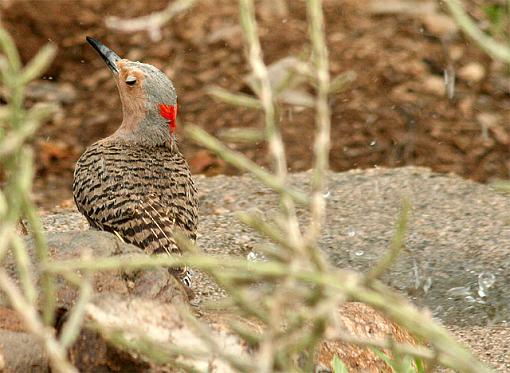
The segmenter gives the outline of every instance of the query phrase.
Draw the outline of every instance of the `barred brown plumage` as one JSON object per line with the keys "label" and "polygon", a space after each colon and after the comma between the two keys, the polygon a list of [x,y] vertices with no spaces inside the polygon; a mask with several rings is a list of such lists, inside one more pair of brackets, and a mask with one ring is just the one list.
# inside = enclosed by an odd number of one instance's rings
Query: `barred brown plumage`
{"label": "barred brown plumage", "polygon": [[[122,102],[124,117],[122,124],[114,134],[91,145],[82,155],[76,164],[73,187],[74,198],[79,211],[85,216],[92,228],[115,233],[126,242],[136,245],[149,254],[180,254],[180,250],[173,237],[175,230],[179,229],[191,240],[195,241],[198,216],[198,205],[197,192],[186,161],[178,149],[173,131],[176,119],[169,117],[167,112],[163,118],[159,113],[161,105],[176,107],[176,94],[171,81],[153,66],[121,59],[112,51],[96,40],[87,38],[107,63],[116,78]],[[189,287],[189,273],[184,268],[174,274]]]}

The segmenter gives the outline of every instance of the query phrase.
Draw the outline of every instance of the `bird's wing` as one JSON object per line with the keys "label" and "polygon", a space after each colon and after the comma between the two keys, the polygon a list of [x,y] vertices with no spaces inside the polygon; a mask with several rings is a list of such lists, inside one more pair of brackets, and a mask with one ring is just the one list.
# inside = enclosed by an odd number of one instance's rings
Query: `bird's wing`
{"label": "bird's wing", "polygon": [[176,224],[176,217],[173,213],[171,207],[163,205],[156,194],[150,194],[142,198],[134,205],[135,215],[139,222],[136,224],[140,224],[144,227],[141,228],[139,233],[135,232],[134,239],[147,253],[152,254],[166,253],[171,254],[179,254],[180,250],[175,242],[173,235]]}
{"label": "bird's wing", "polygon": [[161,158],[165,154],[159,149],[160,159],[152,159],[153,163],[145,166],[133,163],[132,159],[143,159],[146,151],[137,153],[137,149],[130,147],[123,147],[117,144],[101,144],[97,143],[86,151],[78,161],[73,188],[76,203],[80,211],[86,216],[92,227],[115,233],[126,242],[134,244],[150,254],[161,253],[177,254],[181,252],[173,237],[175,228],[180,228],[190,239],[194,240],[198,212],[196,190],[182,156],[174,154]]}

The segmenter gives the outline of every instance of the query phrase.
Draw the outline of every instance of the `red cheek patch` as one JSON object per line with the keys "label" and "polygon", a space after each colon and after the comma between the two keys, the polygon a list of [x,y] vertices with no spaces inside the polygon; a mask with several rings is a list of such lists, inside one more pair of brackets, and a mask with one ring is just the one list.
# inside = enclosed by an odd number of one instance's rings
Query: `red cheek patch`
{"label": "red cheek patch", "polygon": [[177,105],[176,105],[159,104],[159,112],[162,117],[166,119],[169,126],[170,132],[173,134],[175,131],[176,127]]}

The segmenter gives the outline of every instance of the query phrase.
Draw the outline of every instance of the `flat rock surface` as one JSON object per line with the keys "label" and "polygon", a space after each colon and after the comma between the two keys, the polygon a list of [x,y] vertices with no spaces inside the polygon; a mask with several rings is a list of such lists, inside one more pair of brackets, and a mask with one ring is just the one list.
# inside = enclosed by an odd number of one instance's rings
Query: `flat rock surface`
{"label": "flat rock surface", "polygon": [[[510,198],[494,191],[488,187],[453,176],[435,174],[424,168],[408,167],[397,169],[355,170],[343,173],[331,173],[328,179],[327,204],[327,222],[321,242],[321,246],[335,266],[366,271],[387,249],[391,240],[402,199],[407,198],[412,204],[405,250],[384,279],[387,283],[407,295],[418,305],[428,307],[435,317],[466,343],[472,346],[481,358],[500,371],[508,371],[510,367],[510,285]],[[211,178],[198,177],[197,181],[201,199],[201,210],[198,239],[198,244],[203,251],[212,255],[225,254],[245,256],[254,260],[263,260],[256,247],[265,240],[235,219],[235,211],[261,211],[269,216],[277,212],[278,196],[248,175],[238,177],[219,176]],[[86,221],[76,212],[67,210],[43,216],[46,230],[66,231],[87,228]],[[201,273],[195,273],[194,290],[200,300],[221,298],[222,292]],[[309,172],[290,175],[289,182],[305,191],[309,189]],[[306,211],[297,209],[304,228],[308,217]]]}

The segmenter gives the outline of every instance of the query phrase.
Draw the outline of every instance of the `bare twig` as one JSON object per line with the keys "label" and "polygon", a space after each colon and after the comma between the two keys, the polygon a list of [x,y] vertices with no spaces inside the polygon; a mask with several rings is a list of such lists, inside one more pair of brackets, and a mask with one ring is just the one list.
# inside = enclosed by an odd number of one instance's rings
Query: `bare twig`
{"label": "bare twig", "polygon": [[20,282],[22,286],[25,296],[29,304],[35,304],[37,299],[37,295],[36,290],[34,284],[34,279],[32,275],[33,271],[31,265],[29,257],[24,246],[23,240],[17,235],[13,235],[11,241],[14,254],[16,261],[16,265],[19,275]]}
{"label": "bare twig", "polygon": [[148,15],[130,19],[121,19],[115,16],[107,17],[105,23],[107,27],[118,31],[131,33],[141,31],[147,31],[153,41],[159,41],[161,38],[161,28],[173,18],[177,15],[193,7],[198,0],[177,0],[175,1],[170,1],[165,9],[161,11],[152,13]]}
{"label": "bare twig", "polygon": [[[259,87],[258,93],[264,113],[266,137],[269,145],[269,150],[273,160],[274,174],[274,179],[281,185],[286,186],[287,164],[284,146],[279,127],[276,120],[276,109],[272,90],[267,68],[263,61],[262,52],[258,35],[253,0],[239,0],[240,20],[248,48],[248,60],[253,71],[254,76]],[[286,193],[280,193],[283,210],[286,220],[288,232],[288,237],[298,248],[301,244],[302,240],[293,202]]]}
{"label": "bare twig", "polygon": [[79,291],[79,296],[74,306],[71,310],[68,318],[65,324],[63,325],[60,336],[60,342],[63,348],[69,348],[74,343],[80,332],[84,317],[87,305],[91,299],[93,294],[92,277],[88,271],[85,271],[83,280],[82,279]]}
{"label": "bare twig", "polygon": [[510,47],[497,41],[480,30],[463,8],[461,2],[458,0],[444,0],[455,20],[465,33],[476,42],[478,46],[495,59],[498,59],[507,63],[510,63]]}
{"label": "bare twig", "polygon": [[396,230],[390,247],[386,254],[383,257],[366,275],[366,283],[369,284],[376,279],[380,278],[385,271],[394,263],[405,244],[405,236],[407,229],[408,216],[410,208],[410,204],[408,200],[404,200],[398,217]]}
{"label": "bare twig", "polygon": [[176,258],[166,256],[150,257],[142,255],[121,258],[98,258],[94,260],[69,260],[46,264],[45,269],[55,273],[65,272],[80,269],[87,269],[93,271],[117,269],[121,268],[128,269],[150,268],[165,265],[178,266],[187,265],[213,273],[230,273],[234,275],[240,272],[251,274],[253,279],[273,281],[278,278],[284,279],[291,278],[310,284],[320,285],[329,288],[333,291],[341,292],[352,300],[362,302],[380,310],[418,337],[428,341],[440,352],[440,363],[451,368],[470,373],[487,373],[491,371],[480,363],[427,315],[417,310],[409,301],[378,282],[373,282],[370,288],[363,285],[365,279],[361,275],[347,271],[337,270],[333,273],[327,273],[305,270],[298,268],[290,268],[285,263],[267,262],[260,262],[252,263],[239,258],[229,258],[207,257],[200,255]]}
{"label": "bare twig", "polygon": [[321,227],[324,221],[325,207],[324,193],[326,185],[326,176],[329,166],[330,136],[330,110],[328,102],[329,85],[330,83],[328,57],[328,52],[325,39],[324,20],[322,9],[322,5],[320,0],[308,0],[307,7],[309,26],[309,36],[311,40],[313,49],[313,61],[315,68],[317,85],[316,108],[316,132],[314,144],[314,165],[312,181],[312,192],[311,203],[312,217],[307,235],[307,239],[310,245],[314,245],[320,233]]}
{"label": "bare twig", "polygon": [[261,101],[249,95],[238,93],[234,94],[229,91],[219,87],[212,86],[207,89],[207,93],[213,97],[221,101],[232,105],[256,109],[262,108]]}

